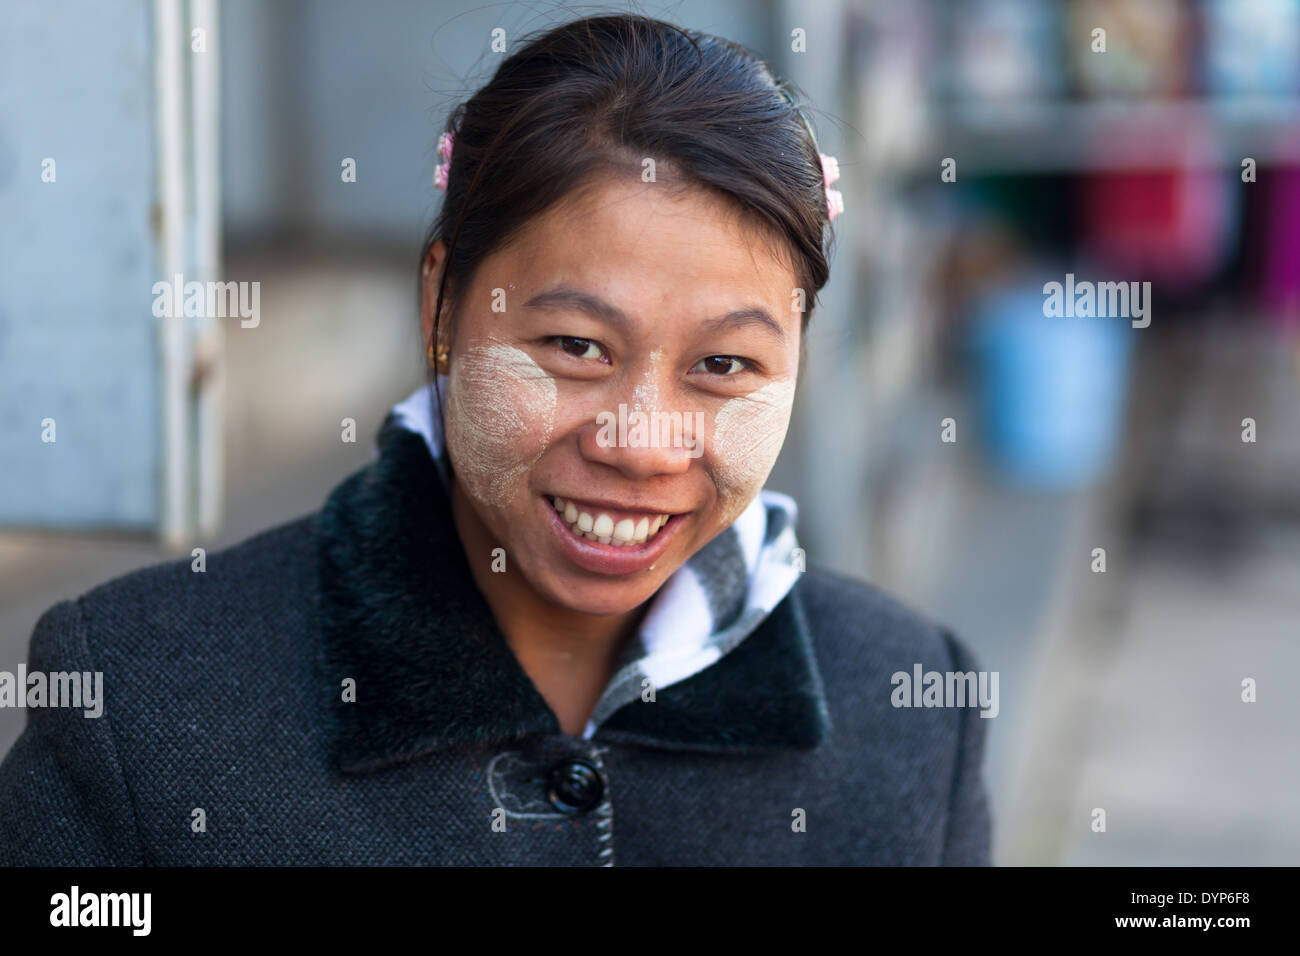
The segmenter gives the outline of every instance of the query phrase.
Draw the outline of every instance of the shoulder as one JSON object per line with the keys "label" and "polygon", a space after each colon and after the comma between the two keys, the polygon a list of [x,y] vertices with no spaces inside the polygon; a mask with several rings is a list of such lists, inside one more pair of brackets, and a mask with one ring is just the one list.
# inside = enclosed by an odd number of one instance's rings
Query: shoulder
{"label": "shoulder", "polygon": [[[983,674],[977,656],[945,626],[912,609],[872,584],[811,565],[796,587],[827,698],[832,740],[844,755],[849,794],[870,812],[886,845],[881,858],[910,862],[986,865],[990,858],[991,821],[982,775],[986,722],[978,718],[996,716],[996,674]],[[933,692],[936,686],[964,689],[950,699]]]}
{"label": "shoulder", "polygon": [[846,656],[895,670],[894,664],[919,662],[937,669],[971,670],[976,667],[976,658],[967,645],[944,625],[911,608],[875,585],[811,563],[796,587],[809,626],[820,649],[834,653],[838,660]]}
{"label": "shoulder", "polygon": [[192,625],[199,619],[239,614],[243,610],[265,610],[270,604],[315,582],[317,512],[263,530],[239,542],[211,552],[196,553],[141,568],[108,581],[84,593],[78,602],[89,624],[95,622],[115,628],[133,626],[137,629],[155,629],[177,624]]}
{"label": "shoulder", "polygon": [[288,705],[292,709],[308,699],[316,647],[318,574],[316,512],[266,529],[232,545],[206,553],[154,564],[112,579],[48,610],[33,632],[31,657],[48,660],[48,670],[102,673],[105,721],[128,750],[121,756],[128,772],[134,751],[161,747],[174,754],[192,753],[194,728],[204,726],[210,743],[223,735],[244,742],[265,733],[267,715]]}
{"label": "shoulder", "polygon": [[316,585],[316,512],[276,525],[224,548],[156,563],[110,579],[75,598],[58,602],[43,613],[31,637],[31,659],[118,674],[118,688],[126,680],[147,679],[167,684],[198,664],[222,661],[233,667],[265,664],[250,652],[271,632],[286,636],[305,628]]}
{"label": "shoulder", "polygon": [[85,592],[78,600],[87,611],[107,611],[121,605],[129,605],[133,612],[184,602],[189,595],[205,595],[214,592],[237,592],[253,596],[260,590],[278,590],[300,570],[315,564],[315,530],[320,512],[313,513],[270,527],[238,542],[210,552],[193,550],[185,556],[153,564],[113,578]]}
{"label": "shoulder", "polygon": [[[0,769],[0,862],[59,865],[143,863],[153,858],[155,836],[172,824],[170,794],[212,792],[213,782],[232,772],[230,754],[251,755],[263,744],[284,753],[311,746],[310,693],[316,586],[315,513],[278,525],[213,553],[158,563],[106,581],[75,598],[58,602],[43,613],[31,636],[26,673],[43,672],[50,687],[79,685],[66,702],[27,710],[28,725]],[[20,839],[6,817],[31,832]]]}

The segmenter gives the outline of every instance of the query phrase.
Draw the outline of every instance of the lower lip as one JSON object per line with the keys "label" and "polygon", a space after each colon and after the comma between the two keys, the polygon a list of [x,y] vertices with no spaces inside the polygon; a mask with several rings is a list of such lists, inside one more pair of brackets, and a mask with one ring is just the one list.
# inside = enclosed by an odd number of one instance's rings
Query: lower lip
{"label": "lower lip", "polygon": [[639,545],[619,546],[605,544],[582,537],[565,522],[554,508],[549,498],[540,498],[540,502],[548,514],[551,526],[565,555],[580,568],[594,573],[613,576],[630,574],[648,570],[666,551],[684,519],[685,515],[674,515],[660,529],[654,537]]}

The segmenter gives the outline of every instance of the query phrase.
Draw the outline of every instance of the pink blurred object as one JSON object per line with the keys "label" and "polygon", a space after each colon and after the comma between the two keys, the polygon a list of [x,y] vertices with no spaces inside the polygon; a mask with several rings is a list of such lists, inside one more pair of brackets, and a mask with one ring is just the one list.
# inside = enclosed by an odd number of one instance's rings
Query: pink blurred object
{"label": "pink blurred object", "polygon": [[445,193],[448,187],[448,181],[454,142],[454,132],[444,132],[438,139],[438,153],[444,161],[436,167],[434,185],[441,191]]}
{"label": "pink blurred object", "polygon": [[1260,185],[1268,190],[1264,245],[1262,251],[1264,257],[1261,296],[1268,319],[1283,328],[1300,332],[1300,167],[1287,167],[1271,171],[1260,179]]}
{"label": "pink blurred object", "polygon": [[[1204,160],[1208,152],[1204,135],[1189,129],[1174,156],[1186,156],[1166,169],[1124,169],[1101,171],[1082,180],[1079,191],[1082,243],[1087,256],[1136,279],[1166,282],[1178,285],[1195,285],[1210,279],[1222,267],[1235,244],[1237,203],[1231,193],[1232,177]],[[1140,142],[1141,133],[1134,131],[1133,141]]]}
{"label": "pink blurred object", "polygon": [[828,208],[828,220],[832,221],[845,210],[842,194],[839,190],[831,189],[830,185],[839,179],[840,172],[837,158],[831,155],[819,153],[823,174],[825,192]]}

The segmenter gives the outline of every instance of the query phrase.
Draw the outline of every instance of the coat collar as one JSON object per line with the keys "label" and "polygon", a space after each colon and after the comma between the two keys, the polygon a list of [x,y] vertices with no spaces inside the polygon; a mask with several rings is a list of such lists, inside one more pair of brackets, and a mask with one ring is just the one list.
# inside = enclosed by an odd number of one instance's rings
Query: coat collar
{"label": "coat collar", "polygon": [[[379,457],[334,488],[321,512],[318,525],[322,679],[330,704],[334,757],[343,770],[357,772],[376,769],[448,748],[477,746],[537,734],[560,735],[559,722],[507,645],[475,583],[456,531],[447,494],[421,436],[402,428],[390,414],[379,433]],[[594,738],[670,749],[721,752],[811,748],[821,743],[830,727],[826,703],[797,586],[757,629],[716,663],[691,677],[657,691],[655,702],[635,700],[614,713],[598,729]],[[355,680],[355,702],[340,701],[345,679]]]}

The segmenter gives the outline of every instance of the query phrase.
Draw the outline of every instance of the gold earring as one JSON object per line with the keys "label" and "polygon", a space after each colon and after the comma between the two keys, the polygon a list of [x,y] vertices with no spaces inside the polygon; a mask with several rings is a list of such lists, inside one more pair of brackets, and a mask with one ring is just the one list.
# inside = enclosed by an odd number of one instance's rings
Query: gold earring
{"label": "gold earring", "polygon": [[435,349],[433,345],[429,345],[427,352],[428,359],[430,366],[440,373],[445,373],[449,365],[449,347],[444,343],[440,343],[435,354]]}

